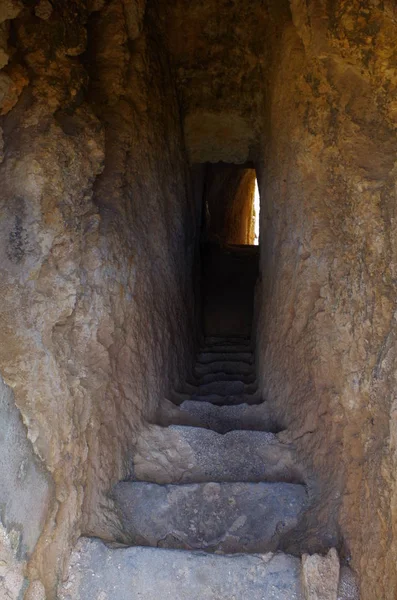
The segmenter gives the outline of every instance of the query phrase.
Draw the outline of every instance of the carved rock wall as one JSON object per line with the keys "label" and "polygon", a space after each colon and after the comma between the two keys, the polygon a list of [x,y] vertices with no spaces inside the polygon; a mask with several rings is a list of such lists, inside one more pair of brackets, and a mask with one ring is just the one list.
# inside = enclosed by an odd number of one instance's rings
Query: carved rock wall
{"label": "carved rock wall", "polygon": [[[120,526],[105,493],[113,483],[128,475],[131,453],[139,428],[153,416],[169,387],[187,379],[198,320],[193,291],[198,282],[196,254],[205,168],[196,165],[191,178],[187,160],[244,163],[255,160],[261,191],[261,287],[258,291],[258,356],[262,390],[272,410],[297,445],[318,501],[291,546],[313,552],[335,546],[360,575],[363,600],[394,600],[397,593],[397,441],[395,388],[396,358],[396,166],[397,12],[393,0],[298,0],[239,2],[235,0],[163,3],[140,0],[2,1],[0,8],[0,337],[0,372],[6,384],[5,397],[14,399],[35,457],[49,482],[49,511],[39,524],[41,535],[28,564],[16,565],[17,587],[25,574],[31,583],[30,600],[41,593],[52,599],[69,550],[80,533],[102,535]],[[13,564],[13,533],[2,515],[2,547]]]}
{"label": "carved rock wall", "polygon": [[263,392],[294,440],[306,465],[309,480],[315,482],[319,506],[310,513],[296,542],[312,551],[336,544],[360,575],[362,600],[393,600],[397,595],[396,476],[396,284],[397,250],[395,230],[397,125],[395,100],[397,80],[395,41],[397,33],[396,7],[392,2],[292,2],[292,24],[286,25],[282,37],[273,43],[274,54],[268,90],[269,110],[265,118],[264,159],[258,163],[262,208],[261,212],[262,292],[258,342]]}
{"label": "carved rock wall", "polygon": [[53,477],[55,489],[46,524],[26,571],[30,579],[45,585],[47,598],[52,598],[70,547],[81,531],[100,535],[105,518],[107,529],[119,526],[105,492],[128,473],[130,453],[136,434],[145,419],[151,417],[170,385],[186,377],[195,330],[191,274],[195,245],[195,208],[192,200],[175,89],[160,37],[156,33],[156,5],[146,12],[144,2],[26,2],[7,0],[0,10],[2,56],[9,61],[0,72],[2,145],[0,172],[0,243],[1,269],[0,372],[10,386],[37,456]]}

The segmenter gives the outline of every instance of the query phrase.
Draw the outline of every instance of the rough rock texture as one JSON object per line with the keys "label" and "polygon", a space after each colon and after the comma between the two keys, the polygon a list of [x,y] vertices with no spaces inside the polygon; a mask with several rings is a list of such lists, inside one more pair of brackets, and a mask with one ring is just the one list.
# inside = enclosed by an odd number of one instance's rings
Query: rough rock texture
{"label": "rough rock texture", "polygon": [[302,557],[302,580],[305,600],[337,600],[339,583],[340,567],[338,554],[333,547],[325,557],[314,555],[310,556],[305,553]]}
{"label": "rough rock texture", "polygon": [[350,568],[345,566],[340,566],[340,578],[338,592],[338,600],[359,600],[360,596],[358,583],[357,578],[353,572]]}
{"label": "rough rock texture", "polygon": [[270,481],[302,482],[303,478],[296,460],[293,447],[279,442],[276,435],[266,432],[232,431],[224,435],[206,429],[178,426],[163,428],[156,426],[149,426],[139,435],[133,457],[134,467],[133,479],[141,481],[148,481],[159,484],[176,483],[192,483],[218,481],[230,482],[247,481],[255,482]]}
{"label": "rough rock texture", "polygon": [[[196,216],[187,167],[176,93],[166,56],[156,29],[155,4],[145,15],[145,3],[131,1],[22,2],[7,0],[0,3],[0,105],[0,247],[1,267],[0,372],[12,390],[34,449],[52,475],[55,485],[52,509],[47,515],[47,524],[28,565],[29,581],[42,580],[48,599],[53,598],[70,547],[80,532],[101,532],[104,521],[107,531],[118,526],[104,492],[127,474],[131,449],[144,417],[150,417],[170,385],[185,377],[194,341],[194,323],[191,272],[195,244]],[[35,583],[28,592],[33,598],[40,583]]]}
{"label": "rough rock texture", "polygon": [[234,429],[261,430],[263,431],[278,432],[281,428],[275,421],[270,413],[268,404],[261,404],[257,406],[250,406],[246,404],[242,404],[234,406],[217,406],[201,401],[188,401],[183,402],[180,406],[180,412],[189,414],[192,418],[196,419],[196,425],[206,427],[220,433],[226,433]]}
{"label": "rough rock texture", "polygon": [[[107,546],[99,540],[80,538],[71,556],[67,577],[60,592],[59,600],[105,600],[116,597],[120,600],[132,600],[141,596],[148,600],[157,598],[160,589],[164,598],[180,600],[229,600],[233,598],[249,598],[255,600],[305,600],[302,584],[301,560],[286,554],[214,555],[199,552],[168,550],[147,547],[121,548],[117,545]],[[338,600],[359,600],[357,589],[345,584],[352,581],[351,571],[346,567],[342,567],[338,596]],[[322,557],[313,555],[313,560]]]}
{"label": "rough rock texture", "polygon": [[[266,398],[275,420],[289,428],[278,440],[294,443],[311,481],[317,480],[316,503],[292,543],[296,551],[323,552],[334,545],[358,574],[363,600],[394,600],[397,595],[397,508],[396,293],[397,248],[395,232],[396,174],[397,8],[393,0],[220,0],[160,2],[140,0],[0,1],[0,373],[11,390],[32,447],[54,480],[54,491],[43,532],[26,566],[28,596],[53,598],[69,549],[80,532],[100,534],[120,527],[105,492],[128,473],[136,437],[146,418],[151,420],[171,387],[185,380],[191,365],[198,315],[192,295],[198,280],[197,244],[206,169],[198,165],[189,173],[185,141],[193,161],[255,162],[261,190],[261,286],[257,295],[257,364],[260,376],[260,398]],[[13,573],[14,550],[8,537],[3,546]],[[14,589],[7,584],[10,598],[20,595],[20,564]]]}
{"label": "rough rock texture", "polygon": [[268,8],[262,0],[243,2],[235,0],[206,1],[193,4],[187,0],[178,0],[169,4],[164,10],[164,33],[175,69],[178,88],[180,94],[185,131],[191,162],[215,162],[244,163],[255,155],[259,139],[259,131],[263,128],[262,115],[264,99],[263,81],[267,47],[263,40],[268,20]]}
{"label": "rough rock texture", "polygon": [[252,600],[304,600],[300,582],[300,562],[298,558],[283,554],[247,555],[222,556],[193,552],[145,548],[129,548],[117,549],[109,548],[99,540],[91,540],[82,538],[72,555],[69,571],[69,576],[60,593],[59,600],[107,600],[113,598],[120,600],[134,600],[140,597],[150,600],[158,600],[160,590],[162,597],[171,600],[230,600],[234,598],[248,598]]}
{"label": "rough rock texture", "polygon": [[263,140],[264,156],[257,164],[261,190],[262,297],[258,296],[260,315],[257,337],[261,391],[277,417],[291,430],[286,438],[294,441],[309,470],[319,475],[318,508],[304,524],[308,551],[336,545],[358,573],[362,600],[393,600],[397,594],[397,560],[396,403],[395,396],[397,357],[396,286],[397,250],[395,230],[396,182],[396,92],[397,80],[395,42],[397,34],[396,7],[394,1],[291,1],[292,22],[286,21],[282,36],[272,38],[274,55],[268,81],[267,130]]}
{"label": "rough rock texture", "polygon": [[122,513],[123,541],[132,545],[187,549],[198,549],[212,552],[235,553],[244,553],[277,551],[280,547],[281,540],[296,526],[301,512],[305,509],[307,502],[307,494],[304,486],[284,483],[225,483],[211,482],[203,484],[177,485],[160,486],[155,484],[123,482],[114,487],[113,494],[117,505]]}

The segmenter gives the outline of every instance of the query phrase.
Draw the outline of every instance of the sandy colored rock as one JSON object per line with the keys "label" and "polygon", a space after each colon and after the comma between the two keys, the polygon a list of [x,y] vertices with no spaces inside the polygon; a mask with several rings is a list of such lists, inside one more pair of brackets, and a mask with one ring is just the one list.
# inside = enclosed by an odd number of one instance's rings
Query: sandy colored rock
{"label": "sandy colored rock", "polygon": [[[13,393],[35,451],[53,476],[57,501],[27,567],[27,580],[41,579],[49,600],[57,597],[55,588],[70,548],[80,531],[97,534],[119,526],[107,494],[109,488],[129,473],[127,458],[145,416],[151,417],[169,388],[185,377],[193,352],[193,341],[187,334],[193,320],[191,269],[195,251],[194,234],[189,235],[184,225],[191,221],[190,233],[195,229],[176,93],[155,22],[149,14],[137,44],[127,47],[126,23],[122,2],[109,2],[94,14],[89,24],[85,2],[58,3],[48,21],[37,17],[30,5],[11,23],[17,59],[7,66],[2,104],[5,156],[0,166],[1,340],[0,371]],[[15,3],[1,3],[0,15],[6,18],[16,17]],[[29,71],[29,81],[20,69],[19,56]],[[156,236],[149,234],[157,217]],[[88,49],[83,63],[80,53]],[[88,29],[90,46],[86,47]]]}
{"label": "sandy colored rock", "polygon": [[132,40],[136,39],[142,31],[143,21],[146,5],[146,0],[123,0],[124,11],[126,20],[126,25],[128,33],[129,38]]}
{"label": "sandy colored rock", "polygon": [[1,127],[0,128],[0,163],[1,163],[4,157],[4,151],[3,153],[4,148],[4,144],[3,131]]}
{"label": "sandy colored rock", "polygon": [[256,169],[261,195],[261,248],[254,323],[258,392],[234,396],[208,395],[209,403],[265,401],[274,421],[283,425],[283,446],[293,445],[312,486],[313,503],[288,543],[291,553],[321,554],[330,547],[339,547],[358,578],[362,600],[394,600],[397,596],[397,434],[396,419],[397,325],[396,316],[397,246],[395,233],[397,120],[396,6],[394,0],[290,0],[135,2],[128,0],[53,2],[50,19],[35,16],[46,3],[1,0],[0,5],[0,104],[2,139],[0,161],[0,373],[10,388],[34,452],[54,479],[56,504],[25,568],[27,581],[42,580],[48,600],[53,600],[69,551],[80,533],[99,535],[120,529],[108,492],[117,481],[129,477],[137,436],[159,414],[161,402],[191,377],[196,349],[202,343],[199,248],[203,222],[202,201],[209,183],[206,164],[191,165],[191,160],[237,161],[242,169]]}
{"label": "sandy colored rock", "polygon": [[21,11],[23,7],[23,3],[19,0],[2,0],[0,7],[0,24],[9,19],[14,19],[18,16]]}
{"label": "sandy colored rock", "polygon": [[3,71],[0,72],[0,115],[3,115],[9,112],[16,104],[24,87],[26,87],[28,83],[28,78],[26,70],[22,67],[16,66],[11,69],[8,74]]}
{"label": "sandy colored rock", "polygon": [[[0,105],[2,108],[6,105],[8,97],[11,95],[10,89],[12,85],[12,81],[10,77],[3,72],[4,73],[0,73]],[[5,108],[4,111],[5,113]]]}
{"label": "sandy colored rock", "polygon": [[49,0],[40,0],[38,4],[35,7],[35,15],[41,19],[46,20],[50,18],[52,13],[53,9],[52,5]]}
{"label": "sandy colored rock", "polygon": [[302,476],[293,447],[279,442],[276,435],[267,432],[253,431],[232,431],[223,435],[206,429],[178,426],[163,428],[156,426],[150,426],[139,435],[133,457],[133,476],[135,480],[164,484],[171,483],[191,483],[216,481],[231,482],[247,481],[254,482],[269,481],[302,482]]}
{"label": "sandy colored rock", "polygon": [[200,110],[188,113],[184,125],[187,144],[189,149],[190,161],[194,163],[219,162],[243,164],[250,159],[250,147],[255,143],[255,135],[249,123],[237,113],[230,111],[230,113],[218,113]]}
{"label": "sandy colored rock", "polygon": [[[263,139],[265,150],[258,177],[262,201],[261,214],[261,293],[256,355],[261,379],[259,388],[276,418],[285,424],[307,469],[319,477],[318,498],[305,526],[306,552],[315,553],[343,542],[347,557],[359,580],[363,600],[394,600],[397,594],[397,541],[393,532],[396,519],[396,453],[394,385],[397,362],[394,275],[397,263],[396,239],[390,228],[395,204],[395,164],[396,128],[391,113],[397,83],[392,41],[397,34],[394,3],[293,2],[293,24],[286,18],[282,36],[273,38],[274,60],[269,82],[268,129]],[[302,538],[297,538],[295,548],[302,548]]]}
{"label": "sandy colored rock", "polygon": [[196,6],[187,0],[178,0],[164,8],[164,33],[177,76],[176,80],[180,97],[188,150],[192,162],[223,162],[244,163],[248,160],[254,160],[263,127],[262,115],[264,110],[265,90],[263,81],[268,50],[266,46],[267,27],[277,28],[275,21],[268,20],[274,4],[254,0],[250,2],[205,1]]}
{"label": "sandy colored rock", "polygon": [[335,549],[330,549],[326,556],[304,554],[302,557],[302,577],[304,596],[306,600],[337,600],[338,595],[339,577],[340,570],[338,554]]}
{"label": "sandy colored rock", "polygon": [[41,582],[37,580],[33,580],[30,585],[28,589],[25,594],[24,599],[25,600],[46,600],[45,588]]}
{"label": "sandy colored rock", "polygon": [[9,27],[7,22],[2,22],[4,23],[0,23],[0,70],[8,63],[10,56],[9,57],[8,45]]}

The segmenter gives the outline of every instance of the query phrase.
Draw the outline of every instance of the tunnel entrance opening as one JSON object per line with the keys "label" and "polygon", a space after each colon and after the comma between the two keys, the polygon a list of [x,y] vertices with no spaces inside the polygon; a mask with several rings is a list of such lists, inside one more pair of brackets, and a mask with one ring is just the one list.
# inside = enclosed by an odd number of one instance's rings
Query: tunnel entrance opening
{"label": "tunnel entrance opening", "polygon": [[202,237],[203,241],[217,243],[221,245],[257,245],[259,237],[259,193],[257,185],[255,169],[251,166],[221,163],[206,165],[203,198],[203,226]]}
{"label": "tunnel entrance opening", "polygon": [[249,338],[251,334],[253,313],[254,290],[258,272],[259,214],[259,194],[254,167],[249,166],[219,163],[206,165],[203,190],[203,220],[201,240],[201,285],[203,330],[204,336],[243,336]]}

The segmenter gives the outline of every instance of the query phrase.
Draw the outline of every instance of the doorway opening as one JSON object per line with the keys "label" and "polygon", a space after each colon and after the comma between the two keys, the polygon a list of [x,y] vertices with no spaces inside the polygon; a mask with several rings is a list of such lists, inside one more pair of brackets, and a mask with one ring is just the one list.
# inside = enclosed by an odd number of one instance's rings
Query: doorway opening
{"label": "doorway opening", "polygon": [[251,166],[220,163],[206,165],[203,199],[203,241],[217,243],[222,246],[229,245],[246,245],[251,246],[259,244],[259,214],[260,210],[259,195],[255,169]]}
{"label": "doorway opening", "polygon": [[250,337],[253,323],[253,310],[254,290],[258,272],[259,250],[259,194],[255,170],[253,166],[219,163],[206,165],[203,189],[203,218],[201,243],[201,288],[203,327],[205,336],[225,336],[236,335]]}

